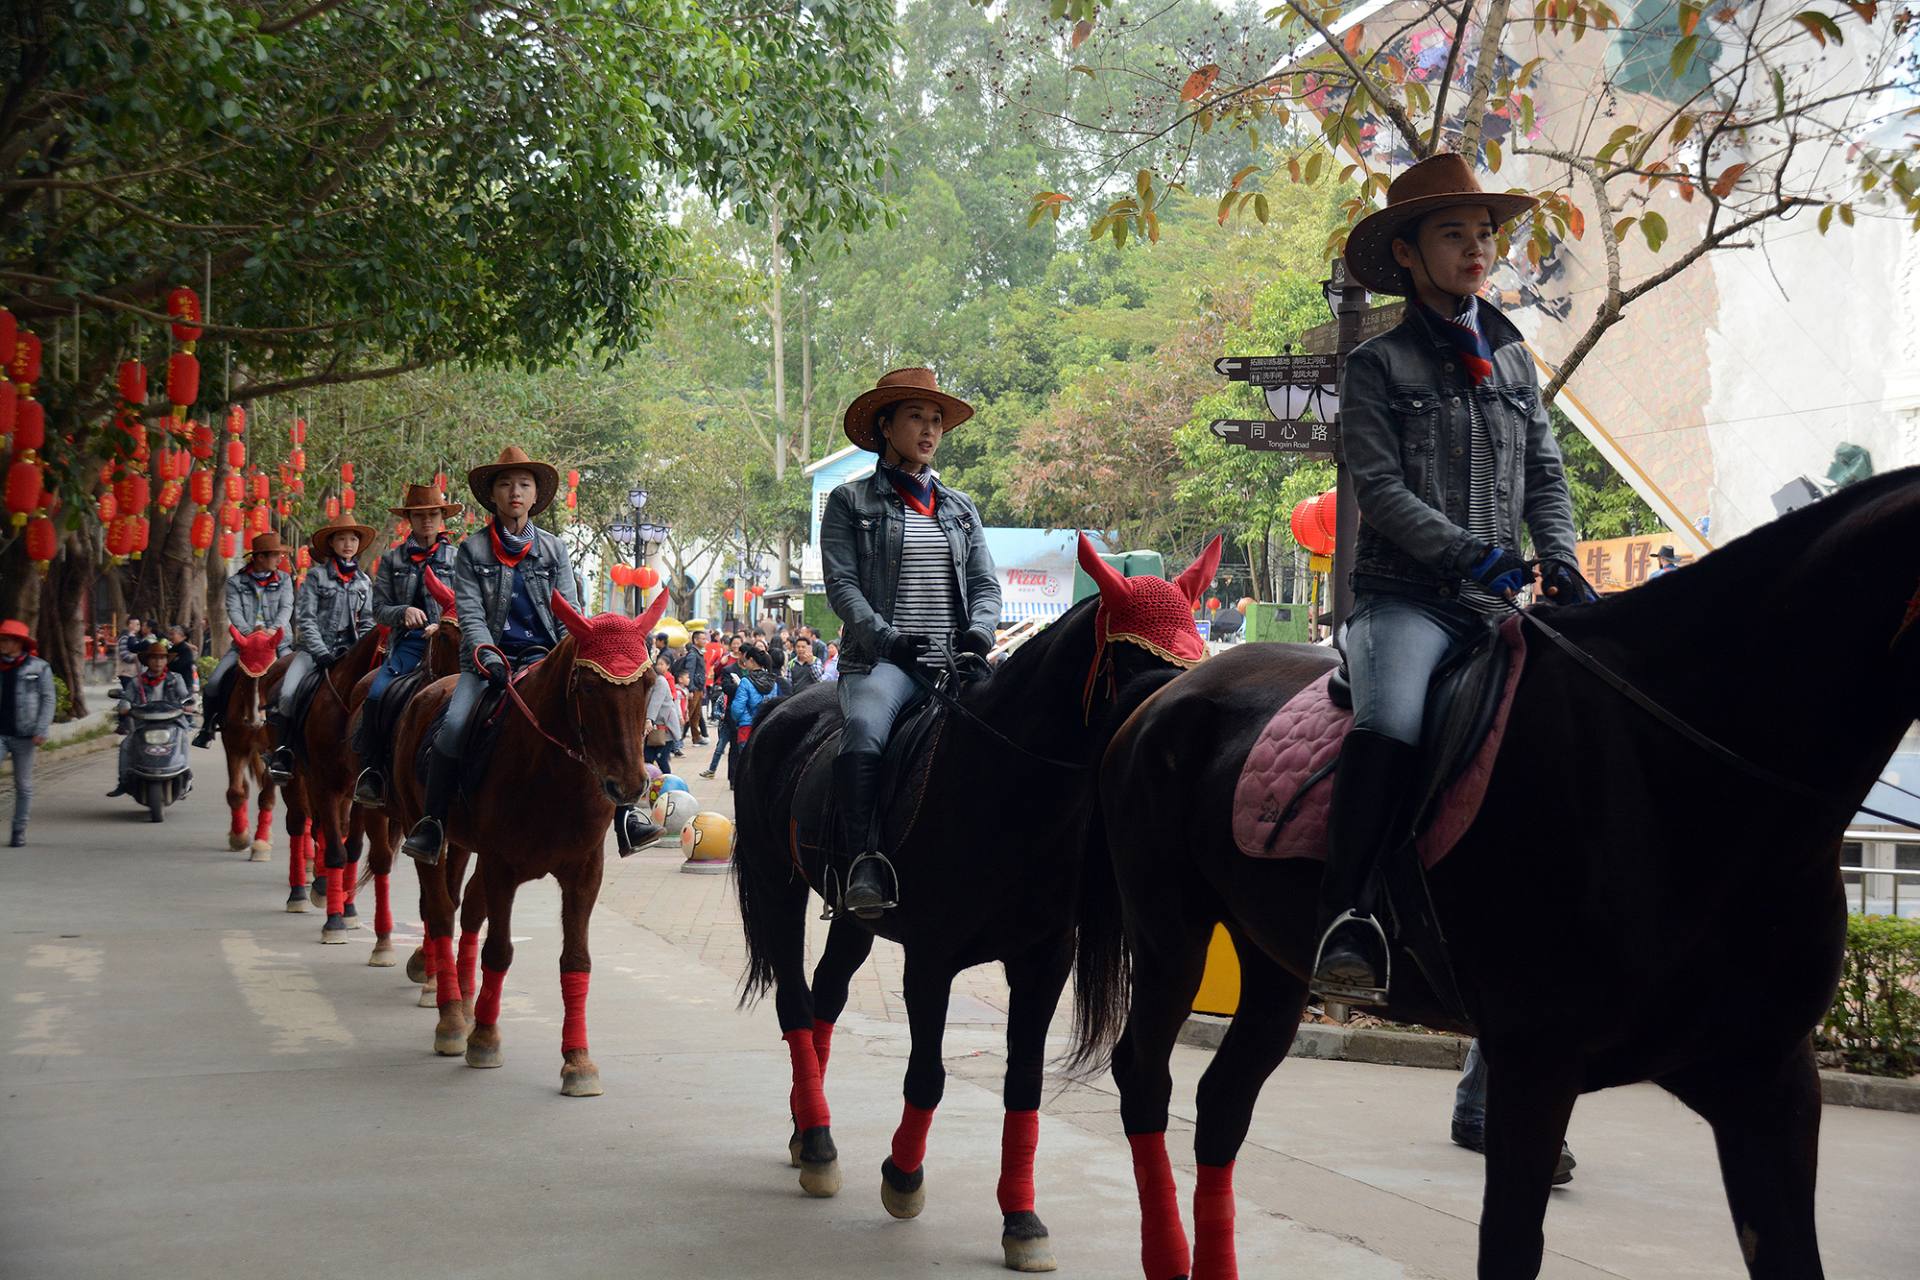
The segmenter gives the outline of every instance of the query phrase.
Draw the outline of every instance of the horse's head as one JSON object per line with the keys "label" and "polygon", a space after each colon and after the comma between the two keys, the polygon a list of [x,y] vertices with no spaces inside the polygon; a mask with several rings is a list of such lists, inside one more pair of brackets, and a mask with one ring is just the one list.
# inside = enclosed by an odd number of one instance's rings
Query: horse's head
{"label": "horse's head", "polygon": [[1095,621],[1095,653],[1083,694],[1083,703],[1090,708],[1098,672],[1112,656],[1110,646],[1120,641],[1137,647],[1163,663],[1191,668],[1206,656],[1205,644],[1193,622],[1194,608],[1203,598],[1220,563],[1222,543],[1217,535],[1193,562],[1172,581],[1150,575],[1126,578],[1103,560],[1083,533],[1078,542],[1078,562],[1099,588],[1100,602]]}
{"label": "horse's head", "polygon": [[650,780],[645,770],[646,704],[655,678],[649,651],[650,632],[665,612],[668,596],[664,590],[638,619],[610,613],[585,618],[555,590],[549,602],[557,619],[564,625],[574,646],[569,684],[582,692],[575,704],[582,752],[598,774],[602,791],[616,804],[632,803],[646,794]]}
{"label": "horse's head", "polygon": [[230,623],[229,632],[233,641],[238,665],[245,674],[257,679],[265,675],[274,663],[283,634],[282,629],[277,628],[273,631],[257,630],[250,633],[242,633]]}

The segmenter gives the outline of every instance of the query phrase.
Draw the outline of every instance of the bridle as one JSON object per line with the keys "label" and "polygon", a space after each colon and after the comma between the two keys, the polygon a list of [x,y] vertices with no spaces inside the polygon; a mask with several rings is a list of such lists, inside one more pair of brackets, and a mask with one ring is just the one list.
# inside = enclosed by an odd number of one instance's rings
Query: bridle
{"label": "bridle", "polygon": [[[1045,755],[1021,744],[990,724],[960,701],[946,686],[990,673],[990,666],[979,654],[967,653],[958,656],[948,653],[947,670],[940,681],[931,680],[915,664],[907,669],[908,676],[933,698],[981,731],[1008,747],[1042,765],[1072,772],[1083,772],[1091,768],[1087,763],[1063,760]],[[979,673],[962,673],[962,665],[982,668]]]}
{"label": "bridle", "polygon": [[[504,686],[508,698],[530,725],[548,742],[600,779],[608,776],[593,760],[587,750],[577,702],[580,664],[577,659],[570,662],[566,682],[565,702],[575,741],[570,745],[549,731],[519,693],[516,680],[510,675]],[[477,665],[482,654],[492,652],[512,671],[504,653],[496,644],[475,645],[474,656]]]}

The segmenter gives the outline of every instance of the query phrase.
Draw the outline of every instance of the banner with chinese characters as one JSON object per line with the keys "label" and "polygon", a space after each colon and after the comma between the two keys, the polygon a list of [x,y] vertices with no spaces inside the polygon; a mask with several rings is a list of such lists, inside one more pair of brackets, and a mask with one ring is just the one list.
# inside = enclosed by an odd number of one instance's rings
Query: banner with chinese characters
{"label": "banner with chinese characters", "polygon": [[1659,552],[1664,548],[1678,550],[1677,564],[1692,563],[1695,557],[1678,544],[1672,533],[1660,530],[1656,533],[1611,539],[1577,542],[1576,551],[1581,571],[1601,594],[1610,594],[1641,585],[1660,570]]}

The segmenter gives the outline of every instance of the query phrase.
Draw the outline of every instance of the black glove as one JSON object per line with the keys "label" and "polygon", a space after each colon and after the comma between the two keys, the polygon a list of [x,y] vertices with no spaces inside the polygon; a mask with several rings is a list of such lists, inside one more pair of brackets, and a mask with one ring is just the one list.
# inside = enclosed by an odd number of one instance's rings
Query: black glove
{"label": "black glove", "polygon": [[931,639],[925,635],[897,632],[888,646],[886,657],[895,664],[905,668],[913,667],[932,646]]}
{"label": "black glove", "polygon": [[481,663],[481,673],[489,685],[497,689],[503,689],[509,684],[510,672],[506,664],[498,659],[489,660]]}
{"label": "black glove", "polygon": [[991,639],[983,636],[977,630],[967,630],[955,634],[952,644],[954,651],[965,652],[985,656],[992,647]]}
{"label": "black glove", "polygon": [[1598,599],[1598,594],[1587,582],[1577,567],[1570,562],[1555,559],[1543,562],[1541,569],[1546,601],[1552,604],[1562,606],[1588,603]]}
{"label": "black glove", "polygon": [[1515,595],[1529,584],[1530,572],[1524,559],[1511,549],[1490,545],[1475,562],[1469,572],[1469,577],[1497,595]]}

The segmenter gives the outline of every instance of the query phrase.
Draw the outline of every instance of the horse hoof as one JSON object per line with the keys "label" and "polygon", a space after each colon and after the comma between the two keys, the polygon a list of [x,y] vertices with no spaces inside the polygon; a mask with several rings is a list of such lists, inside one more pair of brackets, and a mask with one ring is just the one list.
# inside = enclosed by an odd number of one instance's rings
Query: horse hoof
{"label": "horse hoof", "polygon": [[265,863],[273,860],[270,846],[266,846],[261,842],[254,842],[248,861],[255,863]]}
{"label": "horse hoof", "polygon": [[802,1143],[796,1126],[796,1128],[789,1141],[788,1147],[790,1167],[797,1168],[801,1167],[801,1159]]}
{"label": "horse hoof", "polygon": [[913,1219],[923,1211],[925,1205],[924,1168],[905,1173],[898,1169],[890,1156],[883,1163],[881,1197],[882,1205],[893,1218],[902,1220]]}
{"label": "horse hoof", "polygon": [[436,986],[430,983],[423,985],[416,1007],[427,1008],[438,1008]]}
{"label": "horse hoof", "polygon": [[386,939],[378,939],[370,955],[368,963],[370,967],[394,967],[397,963],[395,956],[395,951],[390,941]]}
{"label": "horse hoof", "polygon": [[230,851],[239,851],[247,849],[249,845],[248,837],[243,834],[230,833],[228,837]]}
{"label": "horse hoof", "polygon": [[836,1196],[842,1187],[843,1179],[836,1159],[823,1162],[802,1162],[800,1166],[799,1183],[802,1189],[808,1196],[816,1198],[830,1198]]}
{"label": "horse hoof", "polygon": [[603,1091],[597,1067],[590,1062],[577,1065],[571,1062],[563,1064],[561,1092],[564,1097],[588,1097],[601,1096]]}
{"label": "horse hoof", "polygon": [[1030,1273],[1055,1271],[1058,1267],[1050,1246],[1050,1237],[1043,1224],[1033,1212],[1028,1211],[1004,1214],[1002,1244],[1006,1269]]}
{"label": "horse hoof", "polygon": [[363,927],[354,903],[346,902],[343,906],[343,916],[347,928],[351,930],[357,930]]}
{"label": "horse hoof", "polygon": [[498,1026],[484,1028],[476,1026],[468,1037],[465,1050],[465,1062],[471,1068],[481,1069],[500,1068],[504,1063]]}
{"label": "horse hoof", "polygon": [[426,962],[423,947],[416,946],[406,962],[406,975],[410,981],[417,983],[424,983],[426,979]]}
{"label": "horse hoof", "polygon": [[469,1024],[460,1014],[456,1003],[443,1008],[435,1029],[434,1052],[441,1056],[459,1056],[465,1053]]}
{"label": "horse hoof", "polygon": [[324,880],[316,879],[309,888],[309,900],[314,908],[324,910],[327,905],[327,889]]}
{"label": "horse hoof", "polygon": [[348,929],[342,917],[335,915],[329,915],[321,931],[320,942],[324,944],[346,944]]}
{"label": "horse hoof", "polygon": [[304,886],[300,886],[293,889],[285,905],[285,910],[290,913],[304,913],[310,910],[307,894]]}

